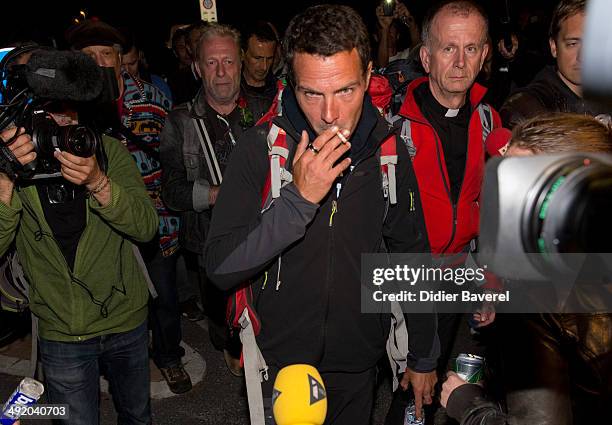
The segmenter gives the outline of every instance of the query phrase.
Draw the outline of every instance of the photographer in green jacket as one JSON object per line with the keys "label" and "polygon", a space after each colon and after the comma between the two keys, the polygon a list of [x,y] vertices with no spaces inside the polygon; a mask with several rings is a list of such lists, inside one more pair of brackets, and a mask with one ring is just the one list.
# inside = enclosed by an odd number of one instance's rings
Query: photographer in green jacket
{"label": "photographer in green jacket", "polygon": [[[39,320],[40,357],[43,365],[48,403],[69,405],[70,419],[65,423],[98,425],[99,378],[102,373],[108,378],[118,416],[118,422],[124,424],[146,424],[151,423],[149,393],[148,336],[146,324],[148,293],[147,283],[133,252],[132,243],[149,241],[157,232],[158,218],[136,165],[125,147],[118,140],[102,137],[103,160],[97,155],[85,158],[58,151],[54,155],[61,165],[61,176],[51,181],[34,182],[20,181],[17,185],[5,174],[0,171],[0,254],[4,254],[14,240],[29,285],[31,311]],[[0,132],[2,142],[12,141],[9,148],[22,165],[32,162],[37,156],[31,138],[20,128],[17,138],[14,129]]]}

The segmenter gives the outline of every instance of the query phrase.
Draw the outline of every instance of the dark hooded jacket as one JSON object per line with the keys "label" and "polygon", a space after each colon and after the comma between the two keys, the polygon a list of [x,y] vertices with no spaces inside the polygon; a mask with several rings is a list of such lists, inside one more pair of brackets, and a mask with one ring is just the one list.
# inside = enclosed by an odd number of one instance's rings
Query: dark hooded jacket
{"label": "dark hooded jacket", "polygon": [[521,121],[532,118],[541,114],[554,112],[575,113],[596,116],[602,114],[609,114],[610,110],[596,103],[587,101],[575,94],[561,79],[553,66],[548,66],[538,73],[532,82],[525,87],[512,94],[504,103],[500,111],[500,115],[505,128],[512,128]]}
{"label": "dark hooded jacket", "polygon": [[[352,166],[318,205],[303,199],[293,182],[284,186],[269,208],[261,212],[261,193],[269,170],[267,126],[258,126],[246,132],[238,143],[228,167],[214,212],[205,251],[206,268],[210,278],[222,289],[230,289],[250,279],[254,281],[255,305],[262,323],[258,343],[268,364],[280,367],[297,363],[313,364],[321,371],[359,372],[372,368],[384,353],[390,322],[389,314],[365,314],[361,312],[361,253],[378,253],[383,237],[390,252],[428,252],[428,245],[415,177],[408,152],[402,143],[397,143],[397,204],[388,206],[383,195],[379,154],[379,147],[392,131],[366,95],[362,117],[351,139]],[[439,349],[435,315],[423,315],[408,318],[410,349],[408,367],[421,372],[434,370]],[[289,88],[283,94],[283,115],[273,119],[276,125],[286,131],[290,154],[287,162],[290,166],[302,130],[308,130],[313,141],[314,135]],[[411,209],[411,195],[415,201]]]}

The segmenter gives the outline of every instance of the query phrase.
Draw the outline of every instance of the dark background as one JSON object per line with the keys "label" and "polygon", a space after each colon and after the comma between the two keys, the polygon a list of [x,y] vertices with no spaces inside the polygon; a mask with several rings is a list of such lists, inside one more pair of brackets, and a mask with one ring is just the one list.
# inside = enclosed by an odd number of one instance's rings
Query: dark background
{"label": "dark background", "polygon": [[[58,48],[65,47],[63,34],[79,14],[79,10],[85,10],[89,17],[97,17],[117,27],[129,28],[137,35],[146,52],[162,48],[168,38],[171,25],[179,23],[191,23],[199,19],[199,8],[197,0],[64,0],[46,1],[2,0],[2,24],[0,24],[0,45],[8,45],[16,41],[34,40],[42,44],[53,44],[53,38]],[[273,22],[282,32],[292,16],[306,7],[320,2],[309,0],[265,0],[255,1],[233,0],[218,0],[217,8],[220,22],[232,24],[240,29],[252,19],[265,19]],[[549,13],[556,0],[479,0],[490,14],[491,26],[493,30],[499,27],[498,23],[504,12],[505,4],[509,3],[515,26],[519,20],[531,19],[541,13]],[[330,1],[330,3],[342,3],[350,5],[359,11],[370,28],[375,33],[375,19],[374,10],[380,0],[364,0],[362,1]],[[433,0],[404,0],[413,15],[420,20]]]}

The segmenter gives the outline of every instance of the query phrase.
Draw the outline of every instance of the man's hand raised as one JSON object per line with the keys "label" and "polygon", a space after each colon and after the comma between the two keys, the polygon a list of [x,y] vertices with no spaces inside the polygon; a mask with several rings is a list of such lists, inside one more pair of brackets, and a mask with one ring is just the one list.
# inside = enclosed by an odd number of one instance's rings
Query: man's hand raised
{"label": "man's hand raised", "polygon": [[[350,148],[350,143],[345,143],[337,136],[338,128],[334,126],[322,132],[314,141],[310,142],[306,131],[302,132],[301,139],[296,152],[293,163],[293,181],[302,197],[310,202],[318,204],[330,190],[333,183],[350,165],[350,158],[346,158],[340,162],[336,163]],[[348,130],[342,130],[342,134],[348,139],[349,134]]]}

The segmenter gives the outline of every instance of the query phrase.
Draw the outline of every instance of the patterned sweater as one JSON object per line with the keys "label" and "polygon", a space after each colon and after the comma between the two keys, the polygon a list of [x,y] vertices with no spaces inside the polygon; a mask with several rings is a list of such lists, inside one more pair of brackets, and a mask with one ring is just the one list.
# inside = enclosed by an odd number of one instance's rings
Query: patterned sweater
{"label": "patterned sweater", "polygon": [[[133,133],[145,145],[158,153],[160,140],[159,135],[164,125],[165,119],[172,106],[172,102],[157,88],[151,84],[135,79],[129,74],[124,72],[122,75],[125,87],[121,98],[119,107],[121,123]],[[154,156],[146,153],[132,141],[128,140],[127,147],[138,167],[149,195],[153,201],[159,216],[159,225],[160,247],[164,256],[170,255],[176,251],[178,247],[179,217],[170,212],[164,204],[161,198],[161,166],[158,154]]]}

